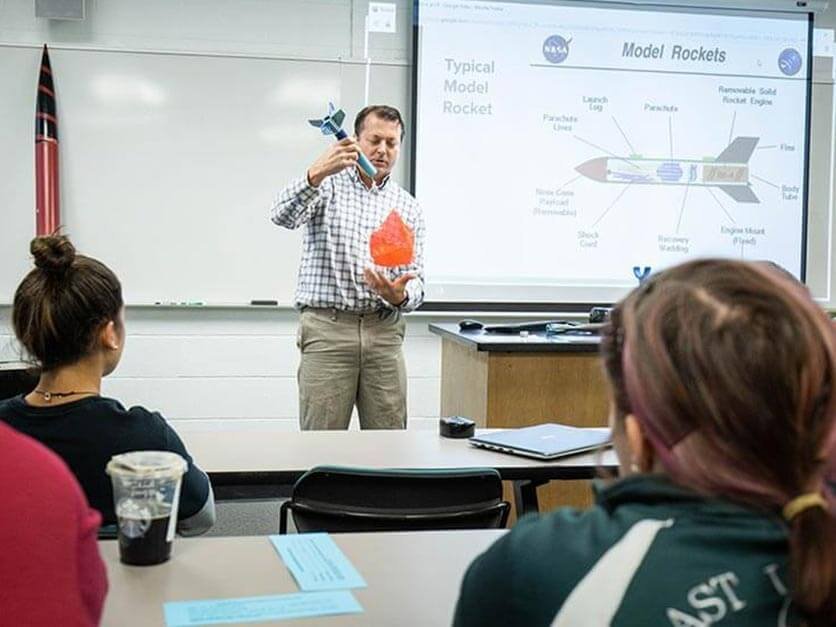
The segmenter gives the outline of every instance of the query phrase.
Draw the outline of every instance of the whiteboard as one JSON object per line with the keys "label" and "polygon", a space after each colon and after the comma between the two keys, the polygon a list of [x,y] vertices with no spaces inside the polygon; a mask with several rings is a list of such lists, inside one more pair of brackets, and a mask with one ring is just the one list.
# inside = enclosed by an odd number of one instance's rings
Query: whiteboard
{"label": "whiteboard", "polygon": [[[321,116],[328,100],[340,103],[350,121],[363,104],[365,66],[331,61],[77,49],[51,49],[51,59],[58,102],[62,223],[79,251],[104,261],[121,279],[126,303],[134,305],[162,302],[203,302],[209,304],[245,304],[254,299],[274,299],[281,305],[292,305],[300,253],[301,231],[291,232],[271,224],[268,213],[275,194],[287,183],[300,176],[331,141],[306,124],[308,118]],[[0,206],[3,218],[0,228],[0,303],[10,303],[18,283],[31,266],[27,244],[34,234],[34,113],[40,49],[26,46],[0,46]],[[410,76],[405,65],[372,65],[370,79],[371,99],[407,109]],[[403,183],[407,168],[402,159],[394,174]]]}

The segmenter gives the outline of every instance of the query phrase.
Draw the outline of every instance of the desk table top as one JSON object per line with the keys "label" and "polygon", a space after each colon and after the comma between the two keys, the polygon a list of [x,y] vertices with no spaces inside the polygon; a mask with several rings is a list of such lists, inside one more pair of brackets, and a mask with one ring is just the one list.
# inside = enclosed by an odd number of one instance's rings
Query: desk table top
{"label": "desk table top", "polygon": [[25,362],[17,360],[10,360],[6,361],[0,360],[0,371],[18,371],[25,370],[36,369],[37,367],[30,363]]}
{"label": "desk table top", "polygon": [[[543,461],[473,447],[466,439],[441,438],[435,430],[312,431],[246,430],[223,430],[214,431],[181,431],[180,435],[196,462],[215,479],[226,474],[230,480],[237,474],[242,483],[253,482],[244,475],[259,475],[265,479],[293,481],[315,465],[331,465],[377,468],[406,468],[419,469],[493,467],[506,479],[586,479],[595,477],[601,467],[611,469],[618,464],[612,449],[575,455],[552,461]],[[480,434],[499,431],[495,429],[479,429]]]}
{"label": "desk table top", "polygon": [[547,335],[543,332],[530,332],[523,336],[519,333],[512,334],[496,333],[489,333],[483,330],[461,331],[456,323],[435,323],[429,325],[429,331],[443,338],[451,340],[478,351],[493,352],[539,352],[562,353],[597,353],[600,343],[600,337],[588,335]]}
{"label": "desk table top", "polygon": [[[465,531],[336,534],[332,538],[368,583],[368,588],[351,590],[365,611],[359,614],[265,623],[285,626],[338,625],[342,626],[393,625],[406,626],[447,625],[451,623],[462,576],[472,560],[503,534],[505,530],[469,530]],[[253,537],[175,538],[171,560],[164,564],[148,567],[126,566],[119,562],[117,541],[100,541],[99,546],[108,571],[109,585],[102,625],[123,627],[164,625],[163,602],[297,593],[299,588],[266,536]]]}

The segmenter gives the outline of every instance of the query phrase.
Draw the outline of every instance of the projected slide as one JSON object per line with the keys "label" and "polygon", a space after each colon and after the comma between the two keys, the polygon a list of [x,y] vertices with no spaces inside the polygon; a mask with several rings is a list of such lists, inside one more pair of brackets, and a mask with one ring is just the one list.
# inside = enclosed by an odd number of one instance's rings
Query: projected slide
{"label": "projected slide", "polygon": [[612,301],[636,284],[633,268],[662,268],[699,255],[773,260],[798,276],[802,275],[808,87],[808,19],[806,15],[767,15],[593,6],[450,1],[420,2],[417,70],[415,191],[426,213],[429,234],[425,254],[430,301]]}

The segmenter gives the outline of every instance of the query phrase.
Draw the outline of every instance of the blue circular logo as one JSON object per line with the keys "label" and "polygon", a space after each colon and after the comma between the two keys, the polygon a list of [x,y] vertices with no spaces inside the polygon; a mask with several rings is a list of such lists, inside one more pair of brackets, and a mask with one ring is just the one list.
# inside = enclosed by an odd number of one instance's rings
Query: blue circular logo
{"label": "blue circular logo", "polygon": [[798,73],[802,66],[802,58],[799,52],[795,49],[791,48],[787,48],[781,52],[778,58],[778,67],[782,73],[788,76],[792,76]]}
{"label": "blue circular logo", "polygon": [[562,63],[568,57],[569,51],[569,45],[572,40],[567,40],[559,35],[551,35],[543,42],[543,55],[549,62],[557,64]]}

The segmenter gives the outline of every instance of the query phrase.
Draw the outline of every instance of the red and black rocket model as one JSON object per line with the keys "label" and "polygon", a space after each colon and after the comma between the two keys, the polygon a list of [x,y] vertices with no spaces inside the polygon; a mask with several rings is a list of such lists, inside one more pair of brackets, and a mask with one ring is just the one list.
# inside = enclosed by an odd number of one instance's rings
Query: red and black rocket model
{"label": "red and black rocket model", "polygon": [[59,199],[60,201],[59,184],[57,116],[53,77],[47,48],[45,44],[43,48],[37,95],[35,123],[35,172],[36,194],[36,235],[48,235],[56,231],[60,223]]}

